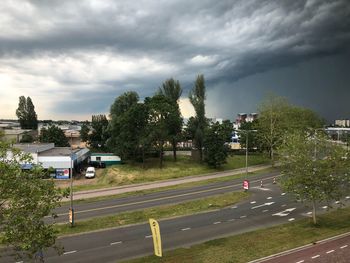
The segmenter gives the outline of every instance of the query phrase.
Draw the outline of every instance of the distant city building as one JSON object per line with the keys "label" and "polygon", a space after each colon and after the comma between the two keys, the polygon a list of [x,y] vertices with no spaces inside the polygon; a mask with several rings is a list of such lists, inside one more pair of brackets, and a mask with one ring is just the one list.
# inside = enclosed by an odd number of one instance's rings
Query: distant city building
{"label": "distant city building", "polygon": [[342,127],[350,127],[350,120],[348,119],[344,119],[342,120],[335,120],[335,126]]}
{"label": "distant city building", "polygon": [[249,113],[251,114],[243,113],[239,113],[237,116],[236,120],[234,124],[234,129],[239,129],[241,125],[241,123],[248,122],[252,122],[258,118],[258,114],[256,113]]}
{"label": "distant city building", "polygon": [[4,133],[4,135],[3,139],[6,141],[12,141],[15,143],[20,143],[24,135],[30,135],[34,138],[38,137],[37,136],[37,130],[23,129],[3,129]]}

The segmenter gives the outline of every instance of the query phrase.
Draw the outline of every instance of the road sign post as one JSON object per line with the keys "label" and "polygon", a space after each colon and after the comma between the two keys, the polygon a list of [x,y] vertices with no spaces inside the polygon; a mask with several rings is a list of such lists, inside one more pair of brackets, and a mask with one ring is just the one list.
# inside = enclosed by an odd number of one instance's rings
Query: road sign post
{"label": "road sign post", "polygon": [[249,181],[248,180],[244,180],[243,183],[243,188],[245,191],[249,190]]}
{"label": "road sign post", "polygon": [[149,222],[152,234],[154,246],[154,251],[156,256],[161,257],[162,257],[162,245],[161,241],[160,228],[158,222],[154,219],[149,219]]}

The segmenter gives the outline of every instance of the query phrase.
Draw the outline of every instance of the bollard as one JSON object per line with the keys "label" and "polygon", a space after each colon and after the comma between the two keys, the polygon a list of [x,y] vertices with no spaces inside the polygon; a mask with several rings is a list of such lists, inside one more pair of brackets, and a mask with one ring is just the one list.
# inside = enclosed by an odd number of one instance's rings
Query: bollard
{"label": "bollard", "polygon": [[273,180],[273,184],[276,184],[276,177],[274,177]]}
{"label": "bollard", "polygon": [[261,179],[260,187],[263,188],[263,181]]}

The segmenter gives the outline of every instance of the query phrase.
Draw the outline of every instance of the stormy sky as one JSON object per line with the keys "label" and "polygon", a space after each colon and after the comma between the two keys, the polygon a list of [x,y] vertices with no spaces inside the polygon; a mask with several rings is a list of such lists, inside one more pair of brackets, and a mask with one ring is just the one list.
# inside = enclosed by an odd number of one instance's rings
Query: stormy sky
{"label": "stormy sky", "polygon": [[86,0],[77,1],[65,0],[42,1],[38,0],[0,0],[0,118],[14,118],[19,96],[30,96],[34,103],[39,119],[91,119],[92,114],[108,113],[111,102],[125,91],[136,90],[142,99],[153,94],[165,79],[173,77],[179,80],[184,90],[180,105],[185,118],[193,113],[187,97],[197,75],[204,74],[207,88],[206,110],[208,117],[227,118],[233,120],[238,112],[255,112],[266,94],[270,92],[287,97],[291,103],[311,108],[330,121],[339,118],[350,118],[350,4],[348,0],[286,0],[282,1],[246,0],[227,1],[201,0],[152,1]]}

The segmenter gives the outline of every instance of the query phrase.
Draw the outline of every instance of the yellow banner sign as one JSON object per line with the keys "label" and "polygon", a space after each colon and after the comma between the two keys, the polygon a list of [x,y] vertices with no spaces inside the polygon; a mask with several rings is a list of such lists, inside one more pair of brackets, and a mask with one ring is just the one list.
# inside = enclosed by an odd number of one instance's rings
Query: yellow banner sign
{"label": "yellow banner sign", "polygon": [[154,247],[154,251],[156,256],[161,257],[162,257],[162,248],[161,239],[160,230],[158,222],[154,219],[149,219],[150,226],[152,234]]}

